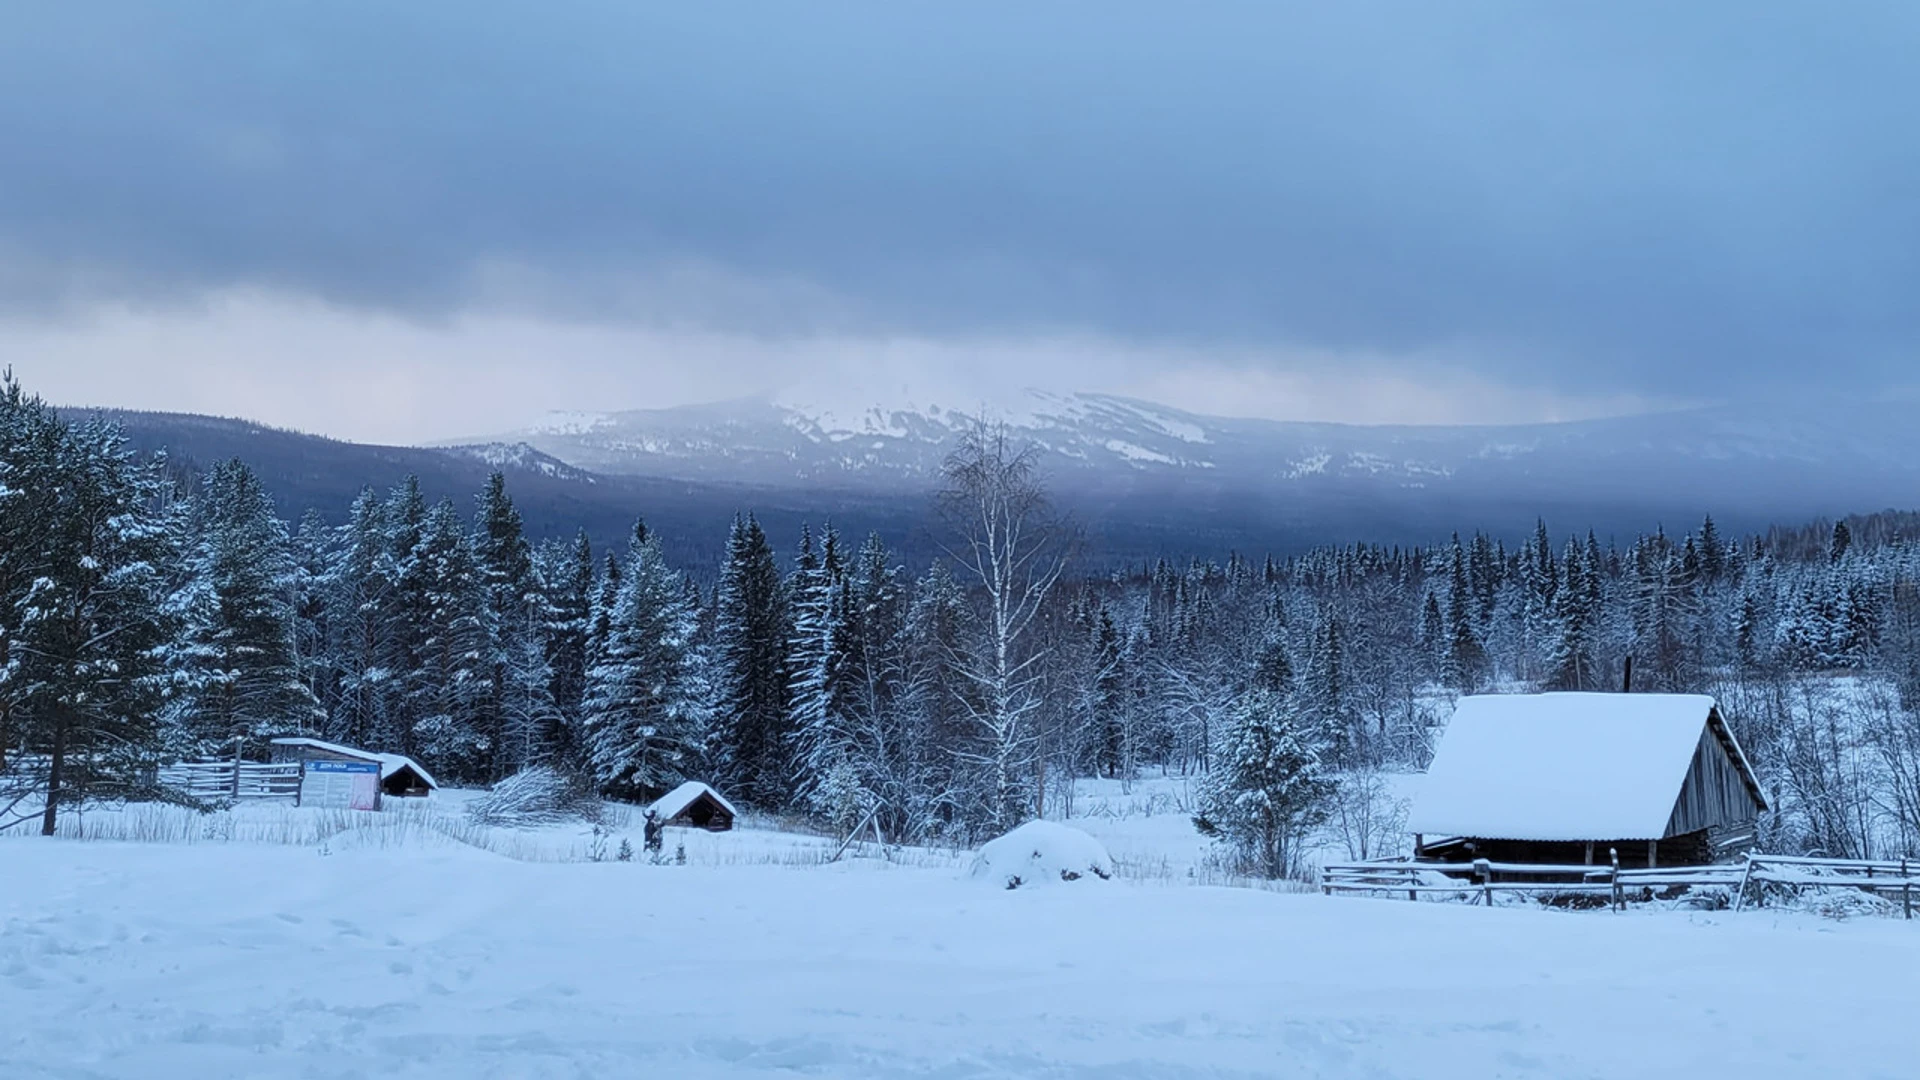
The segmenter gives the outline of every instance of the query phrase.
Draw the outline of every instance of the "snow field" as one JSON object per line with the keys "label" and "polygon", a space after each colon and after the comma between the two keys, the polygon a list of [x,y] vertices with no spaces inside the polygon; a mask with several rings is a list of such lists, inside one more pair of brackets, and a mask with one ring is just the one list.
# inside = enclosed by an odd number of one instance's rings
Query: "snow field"
{"label": "snow field", "polygon": [[1186,1077],[1890,1077],[1911,1075],[1910,1022],[1920,943],[1912,924],[1877,919],[1834,923],[1796,915],[1575,914],[1284,895],[1241,889],[1110,886],[1010,891],[965,879],[957,868],[909,869],[865,859],[814,867],[527,863],[457,844],[388,848],[78,843],[56,840],[0,845],[0,1076],[113,1078],[294,1077]]}

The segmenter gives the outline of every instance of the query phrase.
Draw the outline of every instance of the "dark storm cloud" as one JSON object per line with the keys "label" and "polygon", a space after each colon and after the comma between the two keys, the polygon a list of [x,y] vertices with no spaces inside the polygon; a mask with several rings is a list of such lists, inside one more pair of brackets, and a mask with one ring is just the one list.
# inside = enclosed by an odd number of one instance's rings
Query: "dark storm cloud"
{"label": "dark storm cloud", "polygon": [[1870,385],[1905,382],[1920,314],[1920,8],[1903,4],[1068,4],[220,3],[16,4],[0,43],[0,305],[19,313],[112,296],[167,299],[238,284],[310,293],[334,302],[433,316],[497,295],[502,279],[605,319],[646,318],[779,333],[822,328],[947,335],[1086,332],[1118,339],[1394,357],[1568,389],[1696,396],[1850,376]]}

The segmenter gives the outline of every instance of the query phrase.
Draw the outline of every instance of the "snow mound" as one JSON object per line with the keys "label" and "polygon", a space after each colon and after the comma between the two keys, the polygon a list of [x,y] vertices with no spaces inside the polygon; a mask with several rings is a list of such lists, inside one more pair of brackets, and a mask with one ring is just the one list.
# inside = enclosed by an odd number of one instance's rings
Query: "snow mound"
{"label": "snow mound", "polygon": [[1113,863],[1104,845],[1085,831],[1056,823],[1036,820],[1022,825],[984,845],[976,856],[969,871],[969,877],[1003,884],[1008,889],[1062,881],[1107,880],[1113,876]]}

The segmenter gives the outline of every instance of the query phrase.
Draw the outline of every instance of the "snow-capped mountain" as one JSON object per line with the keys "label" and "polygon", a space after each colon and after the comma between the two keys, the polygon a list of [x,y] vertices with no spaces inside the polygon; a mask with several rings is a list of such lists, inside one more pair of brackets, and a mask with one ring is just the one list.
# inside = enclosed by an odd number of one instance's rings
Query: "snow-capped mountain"
{"label": "snow-capped mountain", "polygon": [[1875,402],[1803,404],[1792,409],[1727,406],[1580,422],[1501,426],[1370,426],[1207,417],[1114,395],[1031,393],[1011,408],[961,409],[898,403],[847,413],[774,396],[670,409],[558,414],[491,442],[519,443],[590,472],[882,494],[927,489],[958,432],[982,416],[1009,424],[1018,438],[1038,448],[1047,477],[1064,495],[1121,497],[1151,495],[1201,502],[1249,498],[1282,505],[1293,515],[1403,519],[1419,508],[1491,506],[1592,520],[1600,507],[1660,514],[1711,511],[1727,516],[1778,519],[1920,503],[1920,439],[1906,404]]}

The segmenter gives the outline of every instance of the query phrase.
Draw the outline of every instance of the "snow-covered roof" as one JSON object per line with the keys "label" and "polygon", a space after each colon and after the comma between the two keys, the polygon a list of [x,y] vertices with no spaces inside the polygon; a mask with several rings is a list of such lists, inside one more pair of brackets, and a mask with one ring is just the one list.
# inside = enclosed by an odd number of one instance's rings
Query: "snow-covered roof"
{"label": "snow-covered roof", "polygon": [[273,745],[305,747],[377,763],[381,766],[380,776],[383,782],[404,768],[411,769],[430,787],[438,788],[437,781],[426,769],[413,759],[405,755],[368,751],[316,739],[303,737],[283,737],[270,740]]}
{"label": "snow-covered roof", "polygon": [[709,795],[730,815],[736,818],[740,816],[736,808],[709,785],[698,781],[686,781],[647,807],[663,821],[670,821],[686,810],[703,794]]}
{"label": "snow-covered roof", "polygon": [[[1663,838],[1715,702],[1704,695],[1621,693],[1550,693],[1535,695],[1487,695],[1462,698],[1415,795],[1408,829],[1429,838],[1456,836],[1529,840],[1654,839]],[[1729,731],[1725,741],[1736,766],[1751,777],[1751,771]]]}

